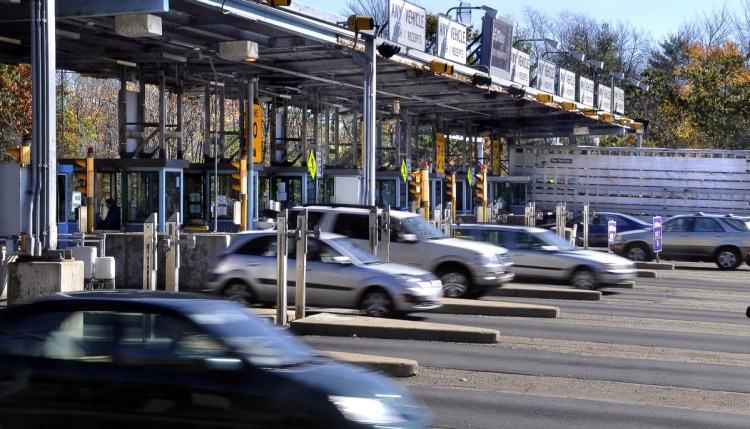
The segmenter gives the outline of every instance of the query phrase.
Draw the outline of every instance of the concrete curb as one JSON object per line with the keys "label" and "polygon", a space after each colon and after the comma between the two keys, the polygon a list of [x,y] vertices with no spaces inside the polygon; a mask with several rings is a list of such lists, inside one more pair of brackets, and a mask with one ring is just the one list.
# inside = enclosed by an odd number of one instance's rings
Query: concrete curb
{"label": "concrete curb", "polygon": [[564,299],[577,300],[596,301],[601,300],[602,295],[601,291],[576,289],[570,289],[549,287],[531,286],[514,285],[512,286],[504,286],[490,291],[487,295],[494,296],[533,298],[554,299]]}
{"label": "concrete curb", "polygon": [[656,271],[650,270],[640,270],[640,268],[637,272],[638,277],[641,278],[657,278],[657,274]]}
{"label": "concrete curb", "polygon": [[522,317],[551,318],[555,318],[559,316],[559,307],[541,305],[508,303],[493,301],[476,300],[443,298],[443,307],[430,312],[445,314],[461,314],[491,316]]}
{"label": "concrete curb", "polygon": [[409,377],[418,374],[418,362],[414,360],[370,355],[349,353],[330,351],[320,351],[321,354],[335,359],[341,361],[375,370],[384,372],[394,377]]}
{"label": "concrete curb", "polygon": [[345,316],[322,313],[292,321],[290,325],[290,330],[298,335],[354,336],[389,339],[406,339],[422,341],[434,341],[492,344],[499,342],[500,334],[497,330],[442,324],[393,319],[383,319],[358,316]]}
{"label": "concrete curb", "polygon": [[635,262],[636,268],[640,269],[653,270],[674,270],[675,268],[674,264],[669,263],[653,262]]}

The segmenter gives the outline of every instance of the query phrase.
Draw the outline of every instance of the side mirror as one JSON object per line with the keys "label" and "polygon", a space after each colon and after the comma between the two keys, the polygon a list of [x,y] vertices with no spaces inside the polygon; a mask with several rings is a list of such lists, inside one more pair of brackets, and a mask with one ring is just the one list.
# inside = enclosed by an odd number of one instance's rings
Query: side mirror
{"label": "side mirror", "polygon": [[335,264],[344,265],[348,265],[352,264],[352,263],[349,257],[345,256],[333,256],[335,257],[331,257],[329,262]]}
{"label": "side mirror", "polygon": [[419,240],[416,234],[403,234],[401,235],[400,236],[400,241],[408,243],[415,243]]}

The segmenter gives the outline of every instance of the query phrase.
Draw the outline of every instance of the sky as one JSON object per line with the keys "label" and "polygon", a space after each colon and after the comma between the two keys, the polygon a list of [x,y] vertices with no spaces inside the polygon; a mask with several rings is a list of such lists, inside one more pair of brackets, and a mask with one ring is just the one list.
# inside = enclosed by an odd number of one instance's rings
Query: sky
{"label": "sky", "polygon": [[[728,8],[735,11],[741,10],[742,0],[631,0],[627,1],[559,0],[486,0],[482,1],[472,0],[463,0],[474,6],[486,5],[498,10],[500,14],[514,20],[521,20],[525,5],[543,11],[552,16],[557,16],[559,12],[566,11],[583,14],[596,19],[601,22],[614,22],[621,21],[630,23],[634,28],[650,33],[654,41],[660,41],[676,31],[682,23],[695,21],[699,16],[709,14],[725,2]],[[410,2],[420,5],[432,13],[444,12],[459,5],[460,0],[414,0]],[[300,0],[300,2],[332,13],[342,14],[346,7],[346,0]],[[481,21],[482,10],[474,10],[473,22],[477,23]]]}

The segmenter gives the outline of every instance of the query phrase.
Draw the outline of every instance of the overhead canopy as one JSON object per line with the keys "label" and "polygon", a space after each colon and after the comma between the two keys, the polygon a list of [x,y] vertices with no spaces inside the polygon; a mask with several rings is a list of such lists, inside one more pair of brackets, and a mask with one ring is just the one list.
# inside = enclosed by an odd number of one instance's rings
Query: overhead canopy
{"label": "overhead canopy", "polygon": [[[95,0],[57,0],[57,67],[99,77],[120,77],[123,72],[138,76],[148,83],[157,83],[163,72],[168,86],[189,86],[224,81],[227,97],[237,96],[247,78],[258,77],[260,93],[289,94],[291,104],[314,101],[363,110],[363,44],[342,22],[345,18],[294,3],[289,7],[274,8],[262,3],[238,0],[131,0],[118,2]],[[458,126],[470,125],[477,132],[494,131],[500,136],[522,138],[572,136],[575,129],[587,128],[590,134],[624,133],[628,128],[583,115],[580,110],[569,111],[562,108],[558,98],[548,103],[536,102],[534,88],[509,93],[510,82],[494,77],[490,86],[472,85],[472,76],[480,71],[457,63],[451,76],[431,72],[426,66],[436,57],[404,47],[401,52],[390,58],[379,57],[377,61],[377,110],[390,113],[394,100],[399,100],[401,110],[427,121],[433,119]],[[0,62],[13,63],[30,62],[30,0],[7,4],[0,0]],[[238,40],[257,43],[257,60],[249,63],[236,57],[230,60],[220,57],[220,43]],[[126,17],[134,14],[149,14],[133,21]]]}

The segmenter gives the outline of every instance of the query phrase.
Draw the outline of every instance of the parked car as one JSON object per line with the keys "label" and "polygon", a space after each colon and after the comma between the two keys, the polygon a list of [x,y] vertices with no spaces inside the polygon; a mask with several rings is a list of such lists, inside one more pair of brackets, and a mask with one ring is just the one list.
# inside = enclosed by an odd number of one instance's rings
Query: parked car
{"label": "parked car", "polygon": [[513,267],[516,277],[568,282],[580,289],[592,289],[608,285],[633,282],[637,276],[636,268],[633,262],[619,256],[599,251],[579,249],[550,230],[534,227],[482,224],[460,224],[453,227],[454,236],[492,243],[507,248],[514,263]]}
{"label": "parked car", "polygon": [[[603,212],[596,211],[593,215],[589,217],[588,234],[588,245],[592,247],[608,247],[608,225],[610,221],[616,221],[616,231],[621,232],[639,229],[643,229],[651,227],[651,223],[646,221],[623,213]],[[575,224],[576,228],[576,244],[580,246],[584,244],[583,229],[584,231],[583,218],[580,214],[579,216],[573,218],[566,223],[566,227],[572,228]]]}
{"label": "parked car", "polygon": [[[750,228],[745,219],[736,216],[698,213],[673,216],[662,223],[662,250],[658,255],[663,259],[683,261],[713,261],[721,270],[737,269],[744,261],[750,265]],[[653,229],[649,229],[624,232],[616,235],[614,244],[611,248],[614,252],[635,261],[648,261],[654,259],[655,255],[653,248]]]}
{"label": "parked car", "polygon": [[[430,272],[414,267],[393,263],[385,263],[346,237],[329,233],[321,233],[319,238],[308,237],[306,285],[306,304],[312,306],[352,308],[362,309],[368,316],[387,316],[397,313],[406,313],[432,310],[442,306],[443,291],[441,281]],[[247,304],[275,304],[277,299],[277,280],[278,272],[276,231],[255,231],[238,234],[228,248],[219,253],[207,282],[208,289],[218,295]],[[289,303],[295,302],[296,248],[292,240],[288,255],[288,295]]]}
{"label": "parked car", "polygon": [[54,427],[166,429],[231,428],[374,428],[389,427],[422,428],[429,426],[431,414],[404,389],[385,376],[320,356],[299,340],[253,315],[235,303],[200,295],[130,290],[113,290],[57,294],[0,310],[0,426],[5,429]]}
{"label": "parked car", "polygon": [[[420,268],[436,274],[442,280],[445,296],[452,298],[481,296],[488,290],[513,280],[512,263],[506,249],[489,244],[469,243],[462,240],[447,237],[421,215],[412,212],[390,211],[390,236],[389,246],[390,260]],[[321,230],[340,234],[352,238],[366,248],[369,242],[369,209],[358,207],[332,206],[308,206],[309,227],[319,226]],[[302,208],[298,207],[291,211],[288,218],[294,223]]]}

